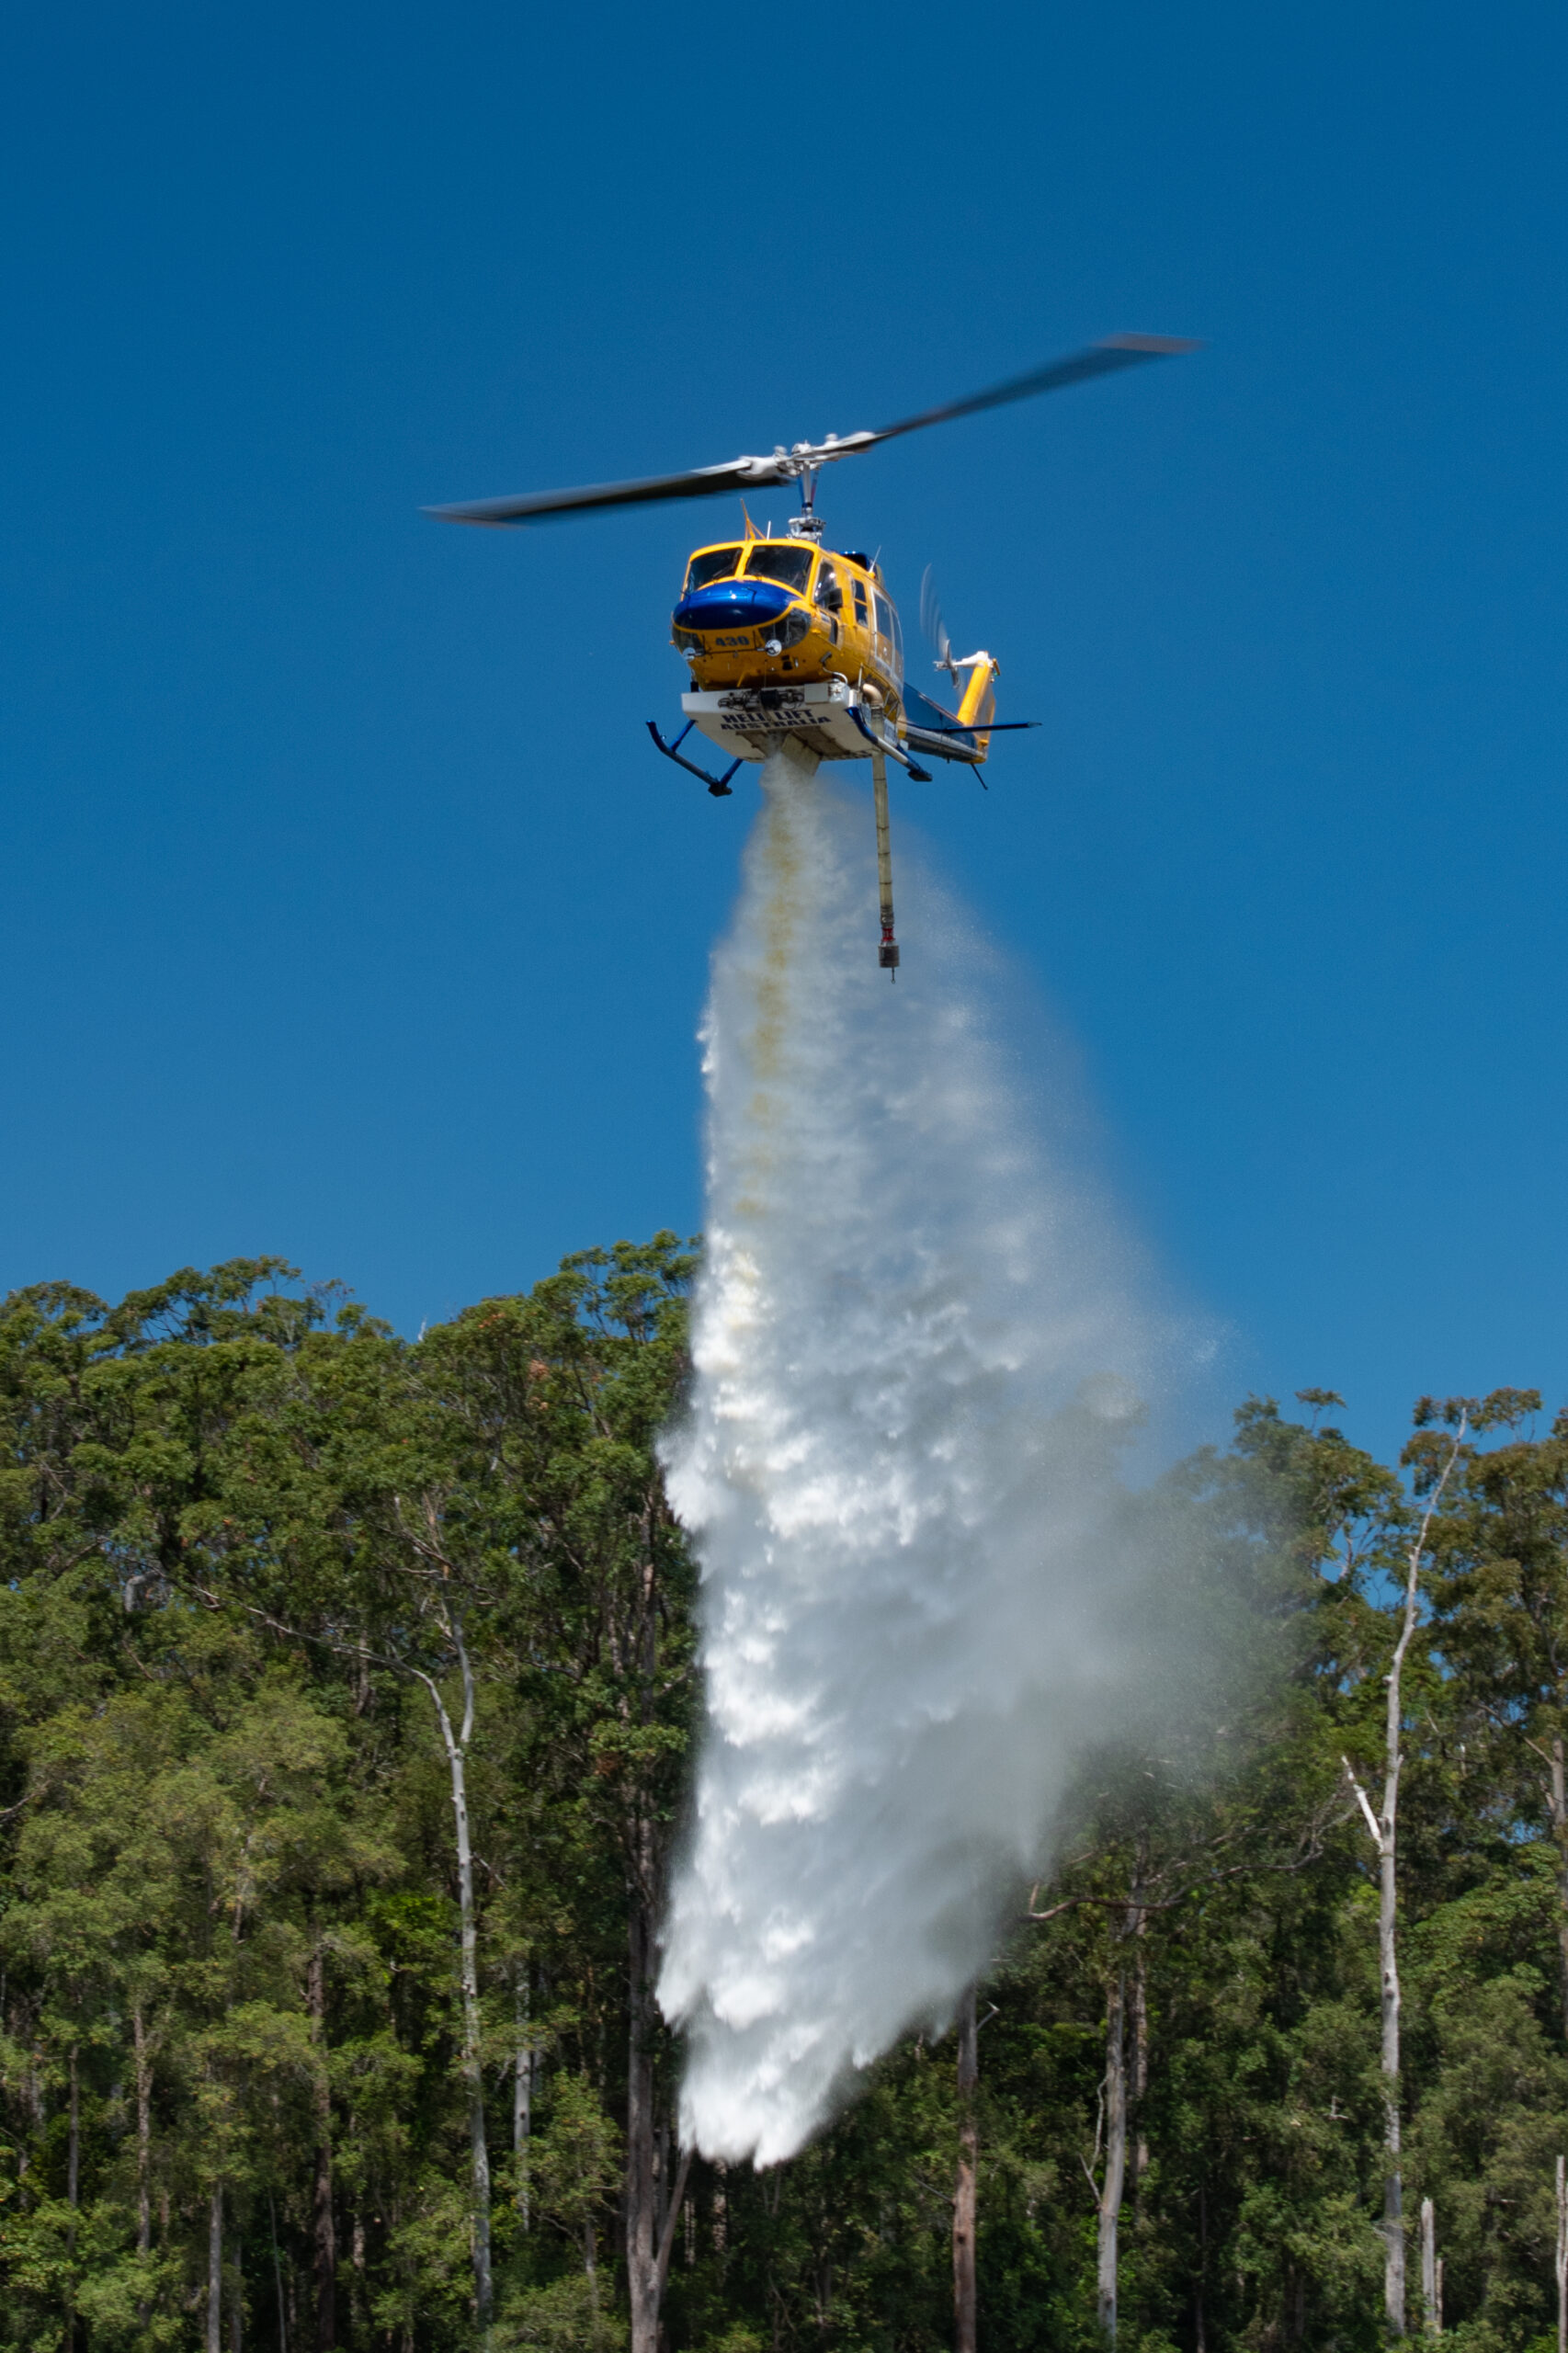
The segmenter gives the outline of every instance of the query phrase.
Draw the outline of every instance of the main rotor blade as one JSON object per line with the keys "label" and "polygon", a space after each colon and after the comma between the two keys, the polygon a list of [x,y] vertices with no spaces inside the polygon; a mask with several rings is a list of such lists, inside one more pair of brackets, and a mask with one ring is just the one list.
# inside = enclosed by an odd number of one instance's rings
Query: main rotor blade
{"label": "main rotor blade", "polygon": [[1197,349],[1195,342],[1131,334],[1112,338],[971,396],[943,404],[874,431],[864,430],[819,445],[798,444],[788,453],[744,457],[722,464],[634,481],[515,495],[424,509],[435,518],[473,525],[507,526],[542,517],[623,506],[682,500],[775,486],[798,479],[804,471],[869,449],[880,442],[933,424],[975,413],[1157,358]]}
{"label": "main rotor blade", "polygon": [[744,458],[723,464],[628,482],[508,496],[422,510],[438,519],[469,524],[502,526],[558,514],[562,515],[620,506],[687,499],[775,485],[790,478],[772,459]]}
{"label": "main rotor blade", "polygon": [[1086,380],[1161,358],[1184,354],[1199,347],[1193,340],[1126,334],[1110,338],[978,393],[940,405],[878,429],[863,437],[863,447],[940,422],[990,409],[1023,398],[1067,387]]}

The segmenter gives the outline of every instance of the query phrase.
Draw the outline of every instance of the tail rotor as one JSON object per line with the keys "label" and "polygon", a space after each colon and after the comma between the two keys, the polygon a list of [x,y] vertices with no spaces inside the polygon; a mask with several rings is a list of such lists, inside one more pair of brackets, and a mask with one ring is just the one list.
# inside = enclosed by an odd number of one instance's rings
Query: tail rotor
{"label": "tail rotor", "polygon": [[935,587],[933,567],[927,565],[923,575],[921,590],[920,613],[922,628],[936,654],[934,667],[948,674],[956,688],[960,682],[960,670],[942,616]]}

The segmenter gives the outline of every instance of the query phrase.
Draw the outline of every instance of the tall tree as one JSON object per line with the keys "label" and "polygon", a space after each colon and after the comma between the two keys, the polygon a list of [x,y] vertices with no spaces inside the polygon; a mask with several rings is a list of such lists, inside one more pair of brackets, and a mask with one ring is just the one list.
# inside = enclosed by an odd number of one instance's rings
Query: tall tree
{"label": "tall tree", "polygon": [[1402,2150],[1401,1988],[1399,1968],[1399,1800],[1404,1756],[1407,1661],[1421,1621],[1424,1570],[1431,1558],[1433,1529],[1471,1430],[1483,1430],[1517,1412],[1517,1392],[1500,1391],[1483,1403],[1471,1398],[1422,1399],[1415,1409],[1415,1431],[1402,1458],[1412,1469],[1420,1512],[1403,1554],[1401,1598],[1392,1649],[1385,1674],[1381,1801],[1376,1811],[1347,1755],[1344,1768],[1377,1854],[1379,1866],[1379,1959],[1385,2153],[1383,2229],[1385,2244],[1384,2309],[1387,2325],[1397,2336],[1404,2335],[1406,2321],[1406,2258]]}
{"label": "tall tree", "polygon": [[420,1354],[426,1379],[470,1431],[476,1473],[520,1575],[518,1589],[532,1633],[519,1674],[539,1729],[540,1766],[618,1852],[625,1899],[627,2010],[625,2245],[632,2353],[653,2353],[684,2177],[660,2150],[658,2056],[663,2036],[653,1996],[656,1938],[695,1697],[691,1563],[665,1496],[655,1444],[685,1371],[685,1295],[695,1261],[666,1233],[647,1245],[578,1254],[525,1300],[486,1302],[427,1340]]}
{"label": "tall tree", "polygon": [[[1556,1854],[1559,2017],[1568,2041],[1568,1415],[1559,1415],[1546,1438],[1519,1438],[1469,1454],[1436,1531],[1430,1585],[1436,1640],[1484,1728],[1505,1777],[1513,1783],[1523,1817],[1543,1822]],[[1494,1392],[1494,1423],[1512,1431],[1541,1408],[1539,1391]]]}

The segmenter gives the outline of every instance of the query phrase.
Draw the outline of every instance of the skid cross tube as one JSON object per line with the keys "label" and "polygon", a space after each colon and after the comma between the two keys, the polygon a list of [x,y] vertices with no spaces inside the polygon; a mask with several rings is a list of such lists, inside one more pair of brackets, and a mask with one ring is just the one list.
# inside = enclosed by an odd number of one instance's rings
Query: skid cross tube
{"label": "skid cross tube", "polygon": [[738,757],[722,778],[715,779],[706,770],[683,756],[677,748],[695,725],[695,721],[688,721],[672,745],[665,742],[656,722],[650,721],[645,723],[656,746],[664,755],[705,783],[710,795],[717,797],[730,797],[733,790],[730,780],[743,763]]}
{"label": "skid cross tube", "polygon": [[925,782],[933,780],[929,773],[918,767],[902,747],[877,735],[866,722],[858,704],[850,703],[849,714],[860,733],[873,748],[874,770],[877,759],[881,756],[890,756],[901,763],[915,780]]}

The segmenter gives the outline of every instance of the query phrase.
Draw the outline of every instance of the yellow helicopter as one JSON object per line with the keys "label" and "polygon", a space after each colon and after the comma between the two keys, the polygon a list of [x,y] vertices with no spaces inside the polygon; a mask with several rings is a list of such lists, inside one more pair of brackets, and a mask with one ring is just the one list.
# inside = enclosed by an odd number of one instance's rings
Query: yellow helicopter
{"label": "yellow helicopter", "polygon": [[[757,531],[746,515],[744,536],[701,546],[690,555],[672,621],[672,642],[690,665],[691,688],[681,699],[687,725],[668,743],[654,722],[646,722],[658,750],[723,798],[743,761],[762,762],[787,741],[816,760],[871,759],[876,824],[881,930],[878,962],[895,973],[901,956],[894,931],[886,773],[890,757],[917,781],[931,781],[924,757],[981,768],[994,733],[1038,723],[994,719],[997,665],[988,652],[955,656],[926,574],[921,618],[937,648],[936,665],[961,692],[951,712],[907,682],[900,618],[876,560],[863,551],[825,548],[814,500],[821,468],[911,431],[1197,347],[1187,340],[1125,334],[891,426],[668,475],[608,484],[504,497],[426,510],[442,520],[506,527],[580,512],[799,484],[802,505],[779,539]],[[699,766],[679,749],[694,730],[735,756],[721,777]]]}

